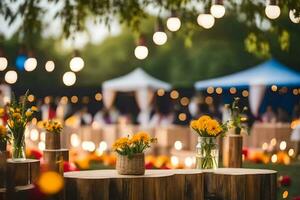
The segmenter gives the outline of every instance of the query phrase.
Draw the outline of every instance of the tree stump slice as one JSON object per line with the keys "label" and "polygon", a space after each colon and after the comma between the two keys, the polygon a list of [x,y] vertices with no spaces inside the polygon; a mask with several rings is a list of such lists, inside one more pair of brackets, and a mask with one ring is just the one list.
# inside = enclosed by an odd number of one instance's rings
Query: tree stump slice
{"label": "tree stump slice", "polygon": [[276,182],[277,172],[272,170],[247,169],[235,168],[221,168],[215,171],[210,170],[205,173],[205,197],[214,197],[215,199],[234,200],[276,200]]}
{"label": "tree stump slice", "polygon": [[61,149],[61,134],[54,133],[48,132],[46,132],[45,145],[45,149]]}
{"label": "tree stump slice", "polygon": [[0,151],[0,189],[5,187],[6,183],[7,166],[7,151]]}
{"label": "tree stump slice", "polygon": [[243,136],[241,135],[235,135],[231,134],[233,135],[228,135],[227,137],[223,138],[224,143],[223,144],[223,165],[224,167],[233,168],[241,168],[242,166],[242,154],[243,140]]}
{"label": "tree stump slice", "polygon": [[11,186],[28,186],[26,185],[33,184],[37,180],[40,173],[40,162],[39,160],[31,159],[27,159],[23,161],[13,161],[12,159],[8,159],[7,162],[7,180],[11,181],[12,182],[8,184]]}
{"label": "tree stump slice", "polygon": [[46,149],[42,152],[44,153],[43,158],[48,168],[48,170],[55,171],[61,174],[62,176],[64,168],[63,167],[64,161],[68,162],[69,160],[69,150],[67,149]]}

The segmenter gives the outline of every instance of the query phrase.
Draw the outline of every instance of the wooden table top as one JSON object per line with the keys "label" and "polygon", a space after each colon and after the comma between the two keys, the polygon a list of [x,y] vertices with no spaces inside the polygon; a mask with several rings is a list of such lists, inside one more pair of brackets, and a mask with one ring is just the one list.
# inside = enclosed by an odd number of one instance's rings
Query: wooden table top
{"label": "wooden table top", "polygon": [[66,178],[83,179],[99,179],[122,178],[146,178],[161,177],[172,176],[178,174],[192,174],[209,173],[227,175],[253,175],[258,174],[256,175],[267,174],[276,174],[277,172],[273,170],[257,169],[234,168],[219,168],[215,170],[206,170],[190,169],[186,169],[164,170],[147,170],[145,171],[145,175],[140,176],[126,175],[119,175],[116,170],[96,170],[80,171],[68,172],[64,173],[64,177]]}

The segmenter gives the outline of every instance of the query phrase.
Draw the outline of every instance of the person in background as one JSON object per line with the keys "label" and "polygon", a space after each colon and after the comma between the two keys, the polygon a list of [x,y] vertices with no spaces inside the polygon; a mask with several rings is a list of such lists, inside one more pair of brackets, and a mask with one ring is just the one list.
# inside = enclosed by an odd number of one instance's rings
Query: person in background
{"label": "person in background", "polygon": [[208,104],[204,103],[200,103],[202,104],[199,104],[198,112],[197,114],[197,118],[198,118],[204,115],[208,115],[211,116],[211,113],[210,113]]}
{"label": "person in background", "polygon": [[80,110],[78,114],[80,119],[80,124],[83,125],[91,125],[93,119],[91,114],[88,112],[88,108],[86,106],[84,107]]}
{"label": "person in background", "polygon": [[168,126],[172,124],[174,120],[174,113],[170,112],[166,109],[159,109],[157,106],[156,111],[150,120],[149,127],[166,126]]}
{"label": "person in background", "polygon": [[97,123],[97,125],[114,124],[116,124],[118,119],[119,113],[115,108],[115,107],[110,108],[112,109],[103,108],[103,109],[98,111],[94,116],[93,121],[95,123]]}
{"label": "person in background", "polygon": [[292,118],[294,120],[300,118],[300,104],[299,103],[295,105],[293,109]]}
{"label": "person in background", "polygon": [[44,98],[44,104],[41,106],[42,120],[50,120],[56,118],[56,106],[52,100],[51,97],[48,96]]}
{"label": "person in background", "polygon": [[272,122],[272,123],[276,122],[276,116],[275,112],[274,112],[272,107],[270,106],[268,106],[265,113],[262,115],[262,122],[268,123]]}

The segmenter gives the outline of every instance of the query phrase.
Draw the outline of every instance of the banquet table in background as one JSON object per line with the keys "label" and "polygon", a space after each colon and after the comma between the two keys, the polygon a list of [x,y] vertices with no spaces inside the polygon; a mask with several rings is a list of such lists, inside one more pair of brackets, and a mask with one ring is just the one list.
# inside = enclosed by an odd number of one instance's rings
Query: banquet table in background
{"label": "banquet table in background", "polygon": [[178,199],[187,200],[185,199],[194,200],[214,199],[229,200],[276,200],[277,177],[277,172],[272,170],[249,169],[231,168],[220,168],[216,170],[146,170],[145,175],[141,176],[118,175],[116,170],[98,170],[86,171],[68,172],[64,174],[66,191],[66,200],[86,200],[101,199],[106,200],[110,199],[137,200],[171,200]]}

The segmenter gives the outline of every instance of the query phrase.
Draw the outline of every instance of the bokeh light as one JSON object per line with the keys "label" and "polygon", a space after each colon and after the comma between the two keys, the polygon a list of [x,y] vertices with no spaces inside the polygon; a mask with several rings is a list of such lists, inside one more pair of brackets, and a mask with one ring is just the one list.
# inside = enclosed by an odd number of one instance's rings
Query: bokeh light
{"label": "bokeh light", "polygon": [[16,83],[17,79],[18,79],[18,75],[16,71],[10,70],[11,71],[7,71],[4,78],[7,83],[12,84]]}
{"label": "bokeh light", "polygon": [[76,74],[74,72],[68,71],[70,72],[66,72],[63,76],[63,83],[67,86],[71,86],[75,84],[76,80]]}
{"label": "bokeh light", "polygon": [[46,172],[42,173],[38,181],[38,185],[42,193],[49,195],[57,194],[59,192],[63,189],[64,183],[63,177],[60,175],[58,173],[49,171],[50,172]]}

